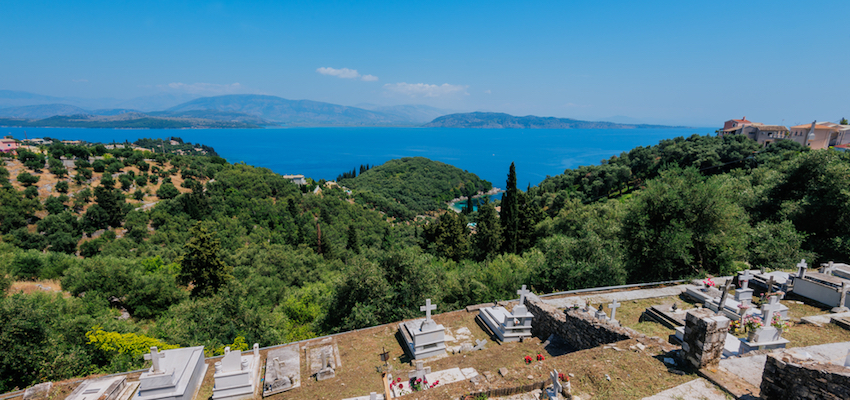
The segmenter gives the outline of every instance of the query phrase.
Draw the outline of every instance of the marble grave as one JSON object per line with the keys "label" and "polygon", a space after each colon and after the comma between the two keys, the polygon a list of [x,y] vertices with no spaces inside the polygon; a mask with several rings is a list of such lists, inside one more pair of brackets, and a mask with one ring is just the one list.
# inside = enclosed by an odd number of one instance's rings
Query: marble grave
{"label": "marble grave", "polygon": [[203,346],[197,346],[167,350],[161,352],[155,347],[151,347],[151,353],[145,355],[145,359],[152,361],[153,365],[148,371],[141,374],[139,378],[139,388],[134,400],[192,400],[200,384],[208,366],[204,361]]}
{"label": "marble grave", "polygon": [[301,386],[300,369],[300,354],[298,346],[294,345],[281,348],[276,348],[268,351],[266,358],[266,363],[265,376],[263,386],[263,397],[265,397],[293,389]]}
{"label": "marble grave", "polygon": [[214,384],[212,398],[216,400],[235,400],[252,398],[259,381],[260,362],[259,345],[255,343],[252,352],[243,354],[240,350],[232,350],[226,346],[224,357],[219,361],[215,363]]}
{"label": "marble grave", "polygon": [[515,305],[512,311],[508,312],[504,307],[498,306],[480,308],[478,317],[484,322],[500,341],[505,342],[519,341],[523,338],[531,336],[531,325],[534,315],[529,312],[524,304],[525,296],[531,292],[526,289],[526,284],[516,293],[520,295],[519,304]]}
{"label": "marble grave", "polygon": [[445,327],[437,323],[431,319],[431,311],[436,310],[436,305],[432,304],[430,299],[426,299],[426,305],[421,307],[420,310],[426,312],[426,318],[409,321],[399,324],[399,330],[407,346],[407,350],[413,359],[421,359],[446,354],[445,335]]}

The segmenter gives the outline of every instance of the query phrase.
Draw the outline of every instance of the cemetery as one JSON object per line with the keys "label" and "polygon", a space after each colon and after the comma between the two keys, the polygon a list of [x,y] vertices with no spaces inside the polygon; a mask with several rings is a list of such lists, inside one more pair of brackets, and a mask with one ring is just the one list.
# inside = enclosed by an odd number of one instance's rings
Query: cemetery
{"label": "cemetery", "polygon": [[[778,274],[766,275],[758,271],[743,271],[736,277],[716,278],[707,281],[620,290],[603,290],[553,296],[538,296],[522,285],[518,300],[470,306],[463,310],[445,312],[426,298],[420,308],[425,317],[287,344],[257,344],[248,351],[227,348],[223,356],[204,358],[202,346],[161,351],[153,347],[146,356],[150,368],[111,377],[93,377],[31,391],[69,400],[191,399],[382,399],[389,398],[432,399],[516,396],[524,398],[642,398],[666,391],[681,391],[696,384],[739,397],[765,390],[767,395],[787,387],[777,381],[826,371],[834,382],[845,382],[850,368],[843,366],[850,347],[850,332],[831,322],[831,306],[793,291],[804,278],[792,272],[789,284],[776,284]],[[843,280],[826,265],[822,274]],[[829,391],[828,385],[794,390]],[[756,285],[759,275],[767,278],[766,285]],[[797,350],[792,359],[782,351]],[[35,393],[23,400],[40,399]]]}

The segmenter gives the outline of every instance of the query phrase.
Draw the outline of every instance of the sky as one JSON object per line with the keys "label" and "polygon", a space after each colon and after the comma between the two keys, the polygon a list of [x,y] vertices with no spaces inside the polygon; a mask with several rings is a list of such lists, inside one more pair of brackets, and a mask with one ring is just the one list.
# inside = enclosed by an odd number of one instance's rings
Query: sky
{"label": "sky", "polygon": [[56,96],[126,99],[165,93],[205,96],[254,93],[348,105],[422,104],[454,111],[485,111],[594,120],[627,117],[639,122],[718,126],[728,119],[745,117],[754,122],[791,125],[850,117],[847,90],[850,85],[850,31],[845,20],[850,13],[849,1],[694,2],[576,1],[537,2],[469,1],[384,2],[272,1],[0,1],[0,88]]}

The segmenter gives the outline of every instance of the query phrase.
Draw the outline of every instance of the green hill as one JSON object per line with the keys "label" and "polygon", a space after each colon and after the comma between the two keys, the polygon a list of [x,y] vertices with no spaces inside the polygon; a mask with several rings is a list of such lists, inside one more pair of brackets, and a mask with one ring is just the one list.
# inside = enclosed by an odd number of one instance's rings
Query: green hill
{"label": "green hill", "polygon": [[598,121],[585,121],[566,118],[542,117],[532,115],[519,117],[503,113],[475,112],[469,113],[452,114],[439,117],[424,126],[425,127],[471,128],[488,128],[492,129],[511,128],[542,129],[604,129],[669,128],[687,128],[682,126],[673,126],[638,124],[626,124]]}

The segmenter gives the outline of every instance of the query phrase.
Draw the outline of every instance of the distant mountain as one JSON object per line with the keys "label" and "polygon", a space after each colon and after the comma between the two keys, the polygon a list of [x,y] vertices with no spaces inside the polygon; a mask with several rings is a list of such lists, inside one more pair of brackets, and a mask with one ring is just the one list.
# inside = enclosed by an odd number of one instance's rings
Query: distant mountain
{"label": "distant mountain", "polygon": [[455,111],[446,110],[424,105],[408,105],[386,106],[380,106],[372,104],[359,104],[355,106],[361,108],[368,110],[381,112],[387,114],[394,115],[400,118],[421,124],[429,122],[440,116],[454,113]]}
{"label": "distant mountain", "polygon": [[34,105],[14,107],[0,109],[0,117],[31,119],[41,119],[56,116],[61,116],[83,114],[88,114],[88,111],[72,105],[64,104],[48,104],[44,105]]}
{"label": "distant mountain", "polygon": [[48,96],[20,91],[0,90],[0,108],[16,107],[33,105],[66,104],[88,109],[132,109],[146,111],[162,110],[199,97],[198,95],[165,93],[122,100],[111,98],[102,98],[88,99],[72,97],[62,97]]}
{"label": "distant mountain", "polygon": [[428,127],[473,128],[488,128],[492,129],[509,128],[544,129],[604,129],[669,128],[687,128],[682,126],[673,126],[638,124],[625,124],[596,121],[586,121],[564,118],[529,116],[518,117],[503,113],[473,112],[474,113],[452,114],[440,117],[423,126]]}
{"label": "distant mountain", "polygon": [[117,109],[103,109],[93,110],[89,113],[93,115],[106,116],[111,116],[130,113],[139,113],[140,111],[132,109],[115,108]]}
{"label": "distant mountain", "polygon": [[117,102],[115,107],[120,108],[136,109],[142,111],[153,111],[164,110],[168,108],[173,107],[200,97],[200,96],[191,94],[169,93],[161,93],[159,94],[139,97]]}
{"label": "distant mountain", "polygon": [[213,110],[189,110],[187,111],[168,111],[150,112],[145,114],[152,116],[166,117],[183,118],[204,119],[208,120],[221,121],[240,122],[258,125],[275,125],[273,123],[257,116],[244,113]]}
{"label": "distant mountain", "polygon": [[274,96],[262,95],[225,95],[221,96],[199,98],[165,110],[171,112],[182,112],[196,110],[213,110],[244,113],[288,125],[351,126],[381,126],[416,125],[415,121],[396,115],[364,109],[308,100],[290,100]]}
{"label": "distant mountain", "polygon": [[257,124],[234,121],[227,121],[206,119],[154,116],[133,112],[107,116],[100,116],[83,114],[75,115],[58,115],[47,118],[39,119],[7,118],[0,118],[0,126],[25,127],[65,127],[98,128],[147,129],[173,129],[204,128],[260,128]]}

